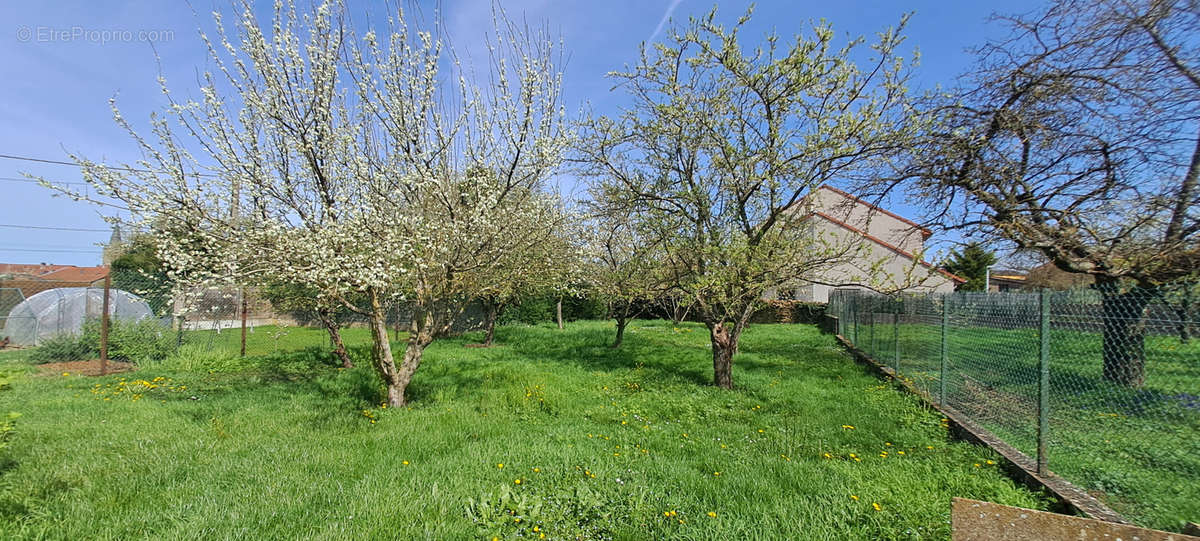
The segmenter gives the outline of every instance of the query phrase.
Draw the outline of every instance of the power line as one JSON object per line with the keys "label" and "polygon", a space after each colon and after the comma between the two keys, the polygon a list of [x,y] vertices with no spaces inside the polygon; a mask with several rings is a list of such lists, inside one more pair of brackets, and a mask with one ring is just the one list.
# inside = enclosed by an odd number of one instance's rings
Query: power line
{"label": "power line", "polygon": [[6,248],[0,247],[0,251],[34,252],[47,253],[87,253],[91,254],[98,253],[103,253],[102,250],[87,250],[65,249],[34,249],[12,248]]}
{"label": "power line", "polygon": [[0,158],[37,162],[62,165],[79,166],[79,164],[72,162],[29,157],[0,154]]}
{"label": "power line", "polygon": [[73,228],[65,227],[42,226],[7,224],[0,224],[0,227],[23,229],[48,230],[63,231],[86,232],[108,232],[111,230],[105,229]]}
{"label": "power line", "polygon": [[[0,176],[0,181],[20,182],[36,184],[40,184],[40,181],[35,179],[22,178],[18,177],[6,177]],[[66,181],[59,181],[47,181],[54,184],[75,185],[88,185],[88,182]]]}
{"label": "power line", "polygon": [[[0,154],[0,158],[9,159],[68,166],[83,167],[81,164],[74,162],[14,155],[4,154]],[[155,173],[159,174],[166,173],[165,171],[155,171],[151,170],[114,166],[107,166],[102,164],[97,167],[114,170],[121,171],[145,173]],[[187,176],[211,177],[216,177],[219,175],[204,173],[186,173]]]}

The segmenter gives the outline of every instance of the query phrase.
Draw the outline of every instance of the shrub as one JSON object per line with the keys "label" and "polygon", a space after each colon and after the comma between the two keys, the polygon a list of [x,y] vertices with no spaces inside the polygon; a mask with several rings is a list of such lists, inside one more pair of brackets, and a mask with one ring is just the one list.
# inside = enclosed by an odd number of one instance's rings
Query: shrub
{"label": "shrub", "polygon": [[36,361],[41,363],[77,361],[90,359],[98,356],[98,342],[89,342],[86,337],[80,334],[62,333],[45,340],[36,350],[34,357]]}
{"label": "shrub", "polygon": [[[108,350],[109,358],[137,363],[160,361],[166,358],[177,349],[177,336],[157,320],[144,319],[135,322],[115,321],[110,325]],[[84,336],[92,338],[97,345],[97,356],[100,337],[100,323],[98,319],[85,324]]]}
{"label": "shrub", "polygon": [[[140,363],[161,361],[176,350],[176,337],[169,329],[160,324],[157,320],[147,319],[132,322],[116,320],[110,321],[108,348],[109,359]],[[78,334],[64,333],[50,338],[37,348],[36,359],[42,363],[78,361],[97,358],[99,354],[101,325],[99,319],[89,319],[84,324],[82,332]]]}

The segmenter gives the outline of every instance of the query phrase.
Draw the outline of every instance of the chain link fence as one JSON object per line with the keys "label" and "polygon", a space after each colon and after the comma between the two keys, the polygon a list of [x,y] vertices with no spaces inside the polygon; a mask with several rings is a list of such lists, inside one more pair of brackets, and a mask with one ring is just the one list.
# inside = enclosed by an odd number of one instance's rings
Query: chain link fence
{"label": "chain link fence", "polygon": [[886,296],[859,290],[834,291],[827,311],[837,318],[838,333],[878,362],[888,366],[939,405],[951,407],[1037,461],[1039,469],[1064,477],[1136,522],[1151,527],[1178,530],[1185,522],[1200,519],[1200,374],[1200,340],[1193,338],[1200,325],[1196,310],[1200,284],[1158,289],[1082,290],[1011,293],[961,293],[920,296]]}
{"label": "chain link fence", "polygon": [[[8,347],[37,348],[39,362],[88,360],[99,357],[101,337],[101,315],[108,304],[110,349],[108,358],[138,362],[161,359],[180,351],[217,355],[259,355],[313,348],[332,349],[334,341],[328,327],[336,327],[346,347],[365,346],[371,342],[366,317],[342,307],[318,309],[315,296],[296,286],[285,285],[269,288],[244,287],[233,284],[179,288],[164,275],[134,270],[112,270],[106,279],[79,282],[27,279],[0,279],[0,339]],[[397,341],[410,324],[412,308],[398,301],[388,305],[387,325]],[[452,327],[453,333],[480,329],[485,315],[480,303],[469,303]]]}

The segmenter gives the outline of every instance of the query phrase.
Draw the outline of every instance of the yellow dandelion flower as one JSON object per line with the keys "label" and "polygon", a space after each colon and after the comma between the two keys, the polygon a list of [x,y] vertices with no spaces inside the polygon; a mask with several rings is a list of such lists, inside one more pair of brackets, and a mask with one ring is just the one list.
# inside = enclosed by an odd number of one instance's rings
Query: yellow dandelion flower
{"label": "yellow dandelion flower", "polygon": [[888,442],[885,442],[885,446],[892,446],[892,443]]}
{"label": "yellow dandelion flower", "polygon": [[536,467],[531,470],[536,473],[540,473],[541,469]]}
{"label": "yellow dandelion flower", "polygon": [[715,473],[714,471],[714,476],[720,476],[721,474],[721,472],[717,471]]}
{"label": "yellow dandelion flower", "polygon": [[933,446],[929,445],[927,445],[926,448],[928,450],[933,450],[934,448]]}
{"label": "yellow dandelion flower", "polygon": [[498,463],[497,466],[497,468],[502,469],[504,466],[504,464],[502,463]]}
{"label": "yellow dandelion flower", "polygon": [[873,502],[872,505],[875,511],[881,511],[881,506],[877,502]]}
{"label": "yellow dandelion flower", "polygon": [[853,495],[850,495],[850,498],[855,501],[859,501],[859,497],[855,495],[851,494]]}
{"label": "yellow dandelion flower", "polygon": [[900,455],[905,455],[905,451],[901,450],[896,452]]}
{"label": "yellow dandelion flower", "polygon": [[405,460],[406,461],[402,461],[402,465],[406,465],[405,466],[409,465],[409,461]]}
{"label": "yellow dandelion flower", "polygon": [[832,457],[831,453],[826,452],[826,453],[823,454],[823,457],[827,459],[831,459]]}
{"label": "yellow dandelion flower", "polygon": [[978,468],[982,466],[980,465],[982,464],[976,463],[975,462],[974,467]]}
{"label": "yellow dandelion flower", "polygon": [[70,375],[70,373],[68,372],[64,372],[63,371],[62,376],[66,377]]}
{"label": "yellow dandelion flower", "polygon": [[514,482],[515,484],[520,485],[522,482],[522,480],[518,478]]}
{"label": "yellow dandelion flower", "polygon": [[715,518],[717,515],[715,512],[711,511],[706,514],[711,518]]}
{"label": "yellow dandelion flower", "polygon": [[995,463],[995,462],[991,460],[987,460],[986,463],[986,464],[990,465],[994,465]]}

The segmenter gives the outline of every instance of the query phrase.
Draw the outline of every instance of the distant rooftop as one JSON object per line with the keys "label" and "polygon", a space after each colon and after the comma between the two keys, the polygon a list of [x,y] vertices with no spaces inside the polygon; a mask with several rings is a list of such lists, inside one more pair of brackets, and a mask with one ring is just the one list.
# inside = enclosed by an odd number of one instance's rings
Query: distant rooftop
{"label": "distant rooftop", "polygon": [[74,265],[36,264],[18,264],[0,263],[0,276],[8,276],[41,280],[84,283],[94,282],[103,279],[108,272],[108,266],[79,267]]}

